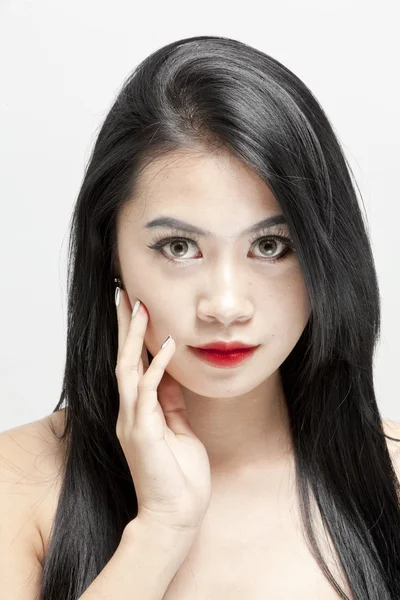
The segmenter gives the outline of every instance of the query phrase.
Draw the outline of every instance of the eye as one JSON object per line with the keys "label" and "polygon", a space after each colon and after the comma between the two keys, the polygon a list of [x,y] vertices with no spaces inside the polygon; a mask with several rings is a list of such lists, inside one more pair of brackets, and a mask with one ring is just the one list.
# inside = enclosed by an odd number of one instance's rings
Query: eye
{"label": "eye", "polygon": [[[178,262],[182,262],[178,259],[185,258],[192,259],[196,257],[192,256],[187,257],[187,249],[189,245],[196,246],[199,240],[191,240],[187,238],[170,238],[162,238],[157,240],[152,244],[148,246],[151,249],[158,251],[161,255],[170,260]],[[176,248],[172,252],[172,256],[167,255],[164,249],[167,245],[171,248]]]}
{"label": "eye", "polygon": [[[183,237],[160,237],[147,247],[158,252],[169,261],[177,264],[186,262],[195,258],[195,256],[187,256],[188,247],[194,247],[198,245],[199,239],[191,239]],[[294,252],[294,247],[291,238],[284,235],[268,235],[251,241],[251,247],[259,245],[264,249],[260,256],[256,256],[256,260],[269,264],[277,262],[284,259],[288,254]],[[165,249],[168,245],[170,247],[172,254],[167,254]],[[277,248],[283,248],[277,254]]]}
{"label": "eye", "polygon": [[193,256],[187,256],[187,248],[196,244],[196,242],[185,238],[178,238],[174,239],[166,244],[164,244],[172,249],[172,258],[176,259],[184,258],[188,258],[190,259],[195,257]]}
{"label": "eye", "polygon": [[[281,236],[268,236],[256,241],[255,244],[260,244],[260,246],[267,255],[265,258],[272,256],[272,259],[268,261],[273,263],[277,262],[285,257],[287,253],[291,250],[292,246],[290,239],[286,237],[282,238]],[[283,245],[283,249],[276,257],[276,248],[282,247]]]}

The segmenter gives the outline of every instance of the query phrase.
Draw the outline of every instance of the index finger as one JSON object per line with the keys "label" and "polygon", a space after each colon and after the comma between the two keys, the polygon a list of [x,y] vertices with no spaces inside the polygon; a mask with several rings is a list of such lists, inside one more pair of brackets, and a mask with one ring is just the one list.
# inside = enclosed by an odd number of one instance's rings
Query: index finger
{"label": "index finger", "polygon": [[[129,330],[132,325],[132,307],[128,295],[124,290],[120,289],[120,299],[119,303],[121,306],[117,308],[118,332],[118,359]],[[149,361],[146,347],[143,338],[143,344],[141,354],[142,366],[139,361],[139,374],[141,378],[144,372],[149,368]]]}

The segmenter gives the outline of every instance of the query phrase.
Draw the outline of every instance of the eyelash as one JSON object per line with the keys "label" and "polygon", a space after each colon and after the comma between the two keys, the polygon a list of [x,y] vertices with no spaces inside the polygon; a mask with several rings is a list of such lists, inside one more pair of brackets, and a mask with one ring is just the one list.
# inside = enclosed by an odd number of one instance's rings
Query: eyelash
{"label": "eyelash", "polygon": [[[188,262],[184,259],[172,258],[165,255],[162,249],[169,243],[177,241],[184,241],[190,243],[195,243],[197,246],[200,239],[197,237],[189,238],[183,237],[177,232],[172,232],[177,235],[164,237],[162,235],[154,239],[152,244],[147,245],[149,248],[158,252],[169,262],[176,263]],[[250,242],[252,246],[257,242],[264,241],[268,239],[272,239],[277,240],[285,244],[287,247],[279,257],[275,259],[261,258],[255,259],[257,260],[274,264],[282,260],[290,253],[295,251],[292,239],[284,234],[284,230],[278,229],[277,234],[273,235],[269,234],[269,235],[266,234],[260,237],[258,234],[251,239]],[[188,259],[192,261],[196,259]]]}

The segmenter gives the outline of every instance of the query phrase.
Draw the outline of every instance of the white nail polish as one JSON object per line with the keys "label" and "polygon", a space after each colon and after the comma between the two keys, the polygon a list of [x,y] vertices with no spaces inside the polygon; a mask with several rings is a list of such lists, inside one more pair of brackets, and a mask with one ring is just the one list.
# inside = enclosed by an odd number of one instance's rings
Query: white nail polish
{"label": "white nail polish", "polygon": [[120,288],[118,287],[116,287],[115,294],[115,303],[117,307],[119,306],[120,298]]}
{"label": "white nail polish", "polygon": [[167,345],[171,338],[171,335],[168,335],[168,337],[166,339],[163,343],[160,349],[160,350],[164,348]]}
{"label": "white nail polish", "polygon": [[140,305],[140,300],[136,300],[132,313],[132,318],[136,315]]}

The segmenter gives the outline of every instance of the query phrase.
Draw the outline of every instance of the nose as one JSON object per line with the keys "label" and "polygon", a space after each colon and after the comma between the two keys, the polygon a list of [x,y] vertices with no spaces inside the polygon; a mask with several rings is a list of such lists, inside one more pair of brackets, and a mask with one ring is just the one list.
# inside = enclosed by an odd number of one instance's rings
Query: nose
{"label": "nose", "polygon": [[218,321],[224,327],[229,327],[235,322],[245,322],[252,318],[254,308],[248,293],[250,288],[249,283],[239,276],[238,269],[225,266],[216,272],[214,277],[209,278],[208,291],[200,298],[197,308],[197,316],[202,320],[208,322]]}

